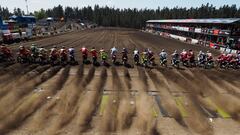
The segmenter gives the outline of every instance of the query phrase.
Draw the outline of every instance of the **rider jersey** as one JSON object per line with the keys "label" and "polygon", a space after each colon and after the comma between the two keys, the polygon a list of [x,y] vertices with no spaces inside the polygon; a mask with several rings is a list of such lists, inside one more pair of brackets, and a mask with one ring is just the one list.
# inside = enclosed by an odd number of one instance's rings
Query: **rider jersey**
{"label": "rider jersey", "polygon": [[184,50],[181,54],[181,56],[183,59],[187,58],[187,52],[185,51]]}
{"label": "rider jersey", "polygon": [[28,50],[24,48],[25,49],[20,49],[19,52],[21,55],[25,55],[25,56],[29,54],[29,50]]}
{"label": "rider jersey", "polygon": [[117,53],[117,49],[115,47],[111,49],[111,55],[115,55]]}
{"label": "rider jersey", "polygon": [[58,52],[56,48],[52,48],[50,51],[50,55],[54,56],[58,55]]}
{"label": "rider jersey", "polygon": [[88,52],[87,48],[83,47],[83,49],[82,47],[80,51],[84,54],[87,54]]}
{"label": "rider jersey", "polygon": [[142,59],[147,59],[147,52],[142,52]]}
{"label": "rider jersey", "polygon": [[66,49],[60,49],[60,55],[64,55],[68,53],[67,52]]}
{"label": "rider jersey", "polygon": [[177,60],[179,59],[179,54],[177,53],[173,53],[172,55],[172,59]]}
{"label": "rider jersey", "polygon": [[139,51],[138,50],[134,50],[133,54],[135,55],[133,56],[138,55],[139,55]]}
{"label": "rider jersey", "polygon": [[32,53],[35,54],[37,54],[39,50],[38,49],[37,47],[33,46],[30,48]]}
{"label": "rider jersey", "polygon": [[93,50],[92,48],[91,53],[93,57],[97,57],[97,52],[94,48]]}
{"label": "rider jersey", "polygon": [[199,61],[200,60],[204,60],[206,57],[204,56],[207,56],[203,53],[199,53],[198,56]]}
{"label": "rider jersey", "polygon": [[220,61],[224,61],[227,60],[227,56],[225,54],[221,54],[218,58]]}
{"label": "rider jersey", "polygon": [[70,55],[74,55],[75,51],[75,49],[73,48],[69,48],[68,50]]}
{"label": "rider jersey", "polygon": [[227,57],[226,60],[230,62],[233,58],[233,55],[231,54],[229,54],[225,57]]}
{"label": "rider jersey", "polygon": [[208,60],[210,60],[214,57],[212,57],[212,53],[207,53],[206,55]]}
{"label": "rider jersey", "polygon": [[167,57],[167,53],[165,52],[161,52],[159,55],[161,59],[166,59]]}
{"label": "rider jersey", "polygon": [[10,49],[6,48],[8,47],[2,46],[1,48],[1,52],[4,54],[10,54],[11,53]]}
{"label": "rider jersey", "polygon": [[101,58],[103,59],[107,59],[107,57],[108,57],[106,52],[102,51],[104,52],[101,52]]}

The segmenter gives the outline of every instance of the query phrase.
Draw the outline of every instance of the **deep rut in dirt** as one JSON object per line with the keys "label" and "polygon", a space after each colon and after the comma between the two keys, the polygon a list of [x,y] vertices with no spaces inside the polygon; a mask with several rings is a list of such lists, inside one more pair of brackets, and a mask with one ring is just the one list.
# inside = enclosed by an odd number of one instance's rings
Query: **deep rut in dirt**
{"label": "deep rut in dirt", "polygon": [[[162,71],[161,73],[167,78],[167,82],[170,83],[171,87],[172,88],[176,88],[177,90],[178,91],[174,92],[171,93],[176,95],[176,97],[180,97],[184,98],[184,106],[188,114],[186,118],[185,116],[183,119],[187,126],[192,130],[197,133],[211,135],[213,134],[213,130],[210,123],[209,122],[201,108],[201,105],[203,105],[199,99],[201,97],[200,95],[196,93],[196,89],[193,84],[189,81],[182,75],[177,71],[173,70],[172,72],[166,72]],[[181,93],[185,93],[184,95]]]}
{"label": "deep rut in dirt", "polygon": [[121,96],[121,102],[120,102],[117,116],[117,120],[118,124],[117,128],[117,132],[121,132],[120,133],[124,132],[130,128],[133,121],[133,117],[136,115],[136,111],[135,102],[133,99],[132,94],[131,96],[130,89],[132,88],[131,81],[131,77],[127,68],[124,68],[124,77],[123,79],[124,83],[122,83],[119,77],[114,77],[116,78],[116,82],[118,82],[120,87],[122,90],[120,94]]}
{"label": "deep rut in dirt", "polygon": [[92,119],[96,110],[96,108],[99,103],[101,98],[101,94],[103,94],[103,89],[105,85],[107,77],[107,72],[106,68],[103,68],[100,75],[100,78],[95,81],[94,84],[94,91],[91,91],[86,94],[83,98],[77,113],[78,114],[76,118],[77,122],[75,129],[74,127],[75,134],[80,134],[85,131],[91,128],[91,125]]}
{"label": "deep rut in dirt", "polygon": [[[84,91],[84,90],[88,83],[89,84],[92,79],[93,79],[95,71],[95,67],[93,65],[88,72],[87,76],[82,79],[82,82],[76,82],[78,80],[75,78],[73,78],[70,84],[67,85],[69,86],[64,87],[62,91],[68,92],[64,94],[62,98],[60,97],[62,100],[63,101],[59,103],[59,109],[57,109],[61,112],[59,116],[59,117],[56,118],[56,122],[53,123],[55,123],[52,128],[51,126],[50,129],[49,134],[58,134],[58,131],[66,125],[70,123],[76,115],[77,113],[78,108],[77,103],[82,100],[80,99],[82,98],[81,96]],[[80,83],[80,85],[78,84]]]}
{"label": "deep rut in dirt", "polygon": [[[158,132],[156,132],[156,120],[153,115],[151,109],[152,111],[152,105],[153,103],[150,96],[148,94],[149,88],[149,84],[147,80],[148,79],[146,73],[145,74],[145,69],[138,67],[139,82],[140,88],[139,86],[138,94],[136,97],[136,117],[137,117],[133,122],[130,130],[129,131],[130,134],[136,134],[140,133],[147,134],[161,134]],[[146,102],[147,101],[149,102]]]}
{"label": "deep rut in dirt", "polygon": [[[29,96],[29,98],[23,103],[14,110],[10,115],[0,122],[0,133],[3,134],[7,133],[8,132],[12,129],[17,127],[27,118],[38,109],[38,107],[42,105],[45,101],[45,98],[48,97],[44,94],[33,93],[33,95]],[[29,86],[21,90],[28,90],[26,91],[22,91],[17,94],[14,98],[21,98],[31,90],[35,89],[33,88],[44,82],[56,74],[60,69],[60,67],[54,67],[49,70],[49,71],[44,74],[42,74],[38,79],[38,77],[34,79],[33,80]],[[61,86],[62,82],[57,86],[57,87]],[[59,80],[63,80],[65,79],[61,79]]]}

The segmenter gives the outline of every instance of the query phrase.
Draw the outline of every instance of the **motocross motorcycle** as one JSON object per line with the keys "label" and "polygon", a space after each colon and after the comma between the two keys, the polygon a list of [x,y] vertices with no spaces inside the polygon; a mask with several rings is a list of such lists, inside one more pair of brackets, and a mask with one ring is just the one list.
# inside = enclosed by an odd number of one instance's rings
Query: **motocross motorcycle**
{"label": "motocross motorcycle", "polygon": [[139,59],[140,59],[138,54],[134,55],[134,61],[136,65],[139,65]]}
{"label": "motocross motorcycle", "polygon": [[172,66],[176,68],[179,68],[180,66],[180,61],[178,60],[172,60]]}
{"label": "motocross motorcycle", "polygon": [[5,54],[1,52],[0,53],[0,63],[3,62],[14,62],[14,58],[13,58],[12,54]]}
{"label": "motocross motorcycle", "polygon": [[115,64],[116,64],[116,61],[117,57],[114,53],[112,56],[112,63]]}
{"label": "motocross motorcycle", "polygon": [[214,68],[214,61],[211,59],[210,59],[206,61],[205,64],[205,69],[209,69]]}
{"label": "motocross motorcycle", "polygon": [[68,54],[64,53],[60,55],[60,64],[62,65],[66,65],[68,61],[67,55]]}
{"label": "motocross motorcycle", "polygon": [[128,56],[123,56],[122,59],[122,63],[123,65],[127,65],[128,58],[126,57]]}
{"label": "motocross motorcycle", "polygon": [[102,56],[102,64],[103,66],[107,66],[108,65],[107,61],[107,57],[106,56]]}
{"label": "motocross motorcycle", "polygon": [[38,58],[39,56],[39,64],[43,65],[46,64],[47,64],[47,56],[43,54],[39,54]]}
{"label": "motocross motorcycle", "polygon": [[143,58],[142,61],[142,66],[144,67],[148,67],[148,59],[147,58]]}
{"label": "motocross motorcycle", "polygon": [[87,64],[88,63],[87,56],[88,58],[87,54],[84,53],[82,56],[83,58],[83,64]]}
{"label": "motocross motorcycle", "polygon": [[73,54],[69,54],[69,64],[72,65],[77,65],[79,63],[75,60],[75,56]]}
{"label": "motocross motorcycle", "polygon": [[39,58],[38,60],[39,57],[39,54],[37,53],[31,53],[31,58],[30,56],[31,62],[32,63],[38,63]]}
{"label": "motocross motorcycle", "polygon": [[53,67],[54,66],[59,64],[59,59],[58,55],[50,55],[49,58],[50,63]]}
{"label": "motocross motorcycle", "polygon": [[165,58],[161,59],[160,60],[160,65],[163,66],[167,67],[167,59]]}
{"label": "motocross motorcycle", "polygon": [[97,65],[97,57],[96,56],[92,56],[92,63],[93,65]]}
{"label": "motocross motorcycle", "polygon": [[19,53],[18,52],[17,58],[17,62],[22,64],[25,63],[31,63],[30,56],[31,55],[23,55]]}

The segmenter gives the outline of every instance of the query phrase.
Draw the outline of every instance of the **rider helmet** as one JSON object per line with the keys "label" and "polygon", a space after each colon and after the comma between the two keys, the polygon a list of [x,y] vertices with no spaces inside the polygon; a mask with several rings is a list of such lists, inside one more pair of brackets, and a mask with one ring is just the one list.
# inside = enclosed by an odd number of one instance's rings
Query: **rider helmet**
{"label": "rider helmet", "polygon": [[162,49],[162,52],[165,52],[165,49]]}

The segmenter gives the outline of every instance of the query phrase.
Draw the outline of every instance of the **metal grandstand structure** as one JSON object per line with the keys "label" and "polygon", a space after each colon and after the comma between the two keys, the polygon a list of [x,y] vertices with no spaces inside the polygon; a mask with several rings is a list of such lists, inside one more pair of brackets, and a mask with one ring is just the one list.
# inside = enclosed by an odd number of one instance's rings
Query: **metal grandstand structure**
{"label": "metal grandstand structure", "polygon": [[211,47],[216,48],[224,47],[237,49],[240,50],[240,18],[212,18],[210,19],[178,19],[156,20],[150,20],[146,21],[146,29],[154,32],[158,32],[161,36],[162,35],[172,38],[196,44],[200,44]]}

